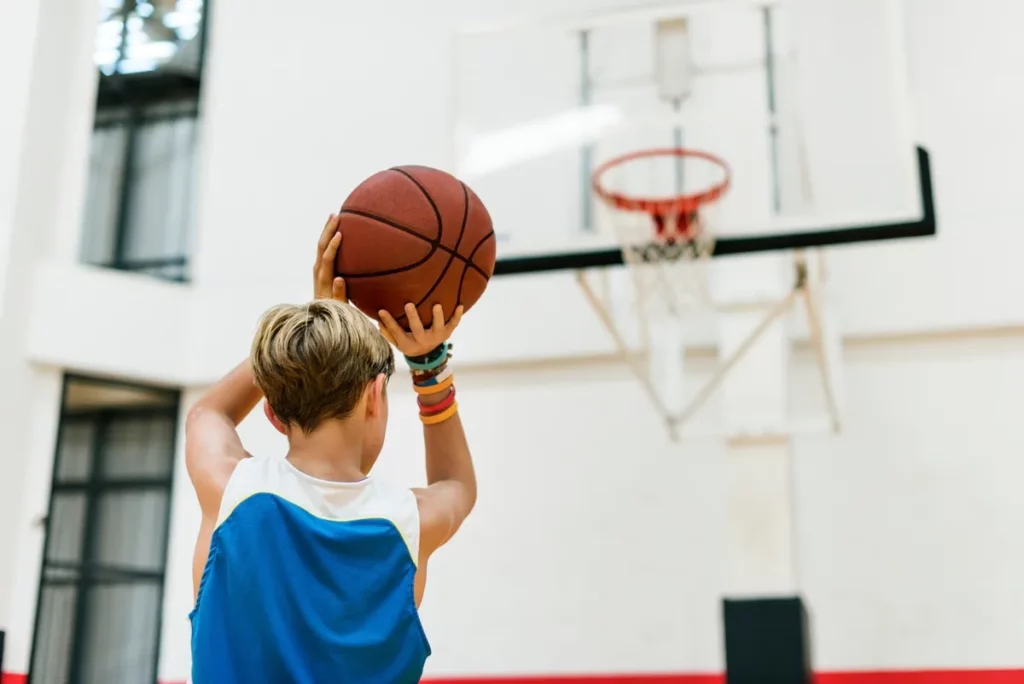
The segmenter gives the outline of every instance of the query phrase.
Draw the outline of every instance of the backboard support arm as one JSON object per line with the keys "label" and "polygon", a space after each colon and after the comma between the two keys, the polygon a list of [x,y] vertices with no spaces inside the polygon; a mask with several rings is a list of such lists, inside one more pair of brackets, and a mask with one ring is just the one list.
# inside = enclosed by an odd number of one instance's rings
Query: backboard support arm
{"label": "backboard support arm", "polygon": [[734,368],[749,352],[766,332],[785,315],[791,312],[798,301],[802,302],[808,323],[810,338],[819,372],[832,432],[839,432],[841,424],[840,411],[830,371],[830,361],[824,337],[820,309],[808,273],[806,254],[800,251],[794,257],[794,279],[792,289],[768,310],[761,321],[719,365],[714,375],[691,397],[682,411],[673,413],[659,391],[649,371],[644,367],[643,354],[646,350],[631,350],[611,314],[610,305],[594,290],[585,270],[578,270],[575,277],[589,304],[614,343],[618,357],[624,361],[639,382],[654,408],[665,423],[670,437],[674,441],[678,441],[683,429],[715,393]]}

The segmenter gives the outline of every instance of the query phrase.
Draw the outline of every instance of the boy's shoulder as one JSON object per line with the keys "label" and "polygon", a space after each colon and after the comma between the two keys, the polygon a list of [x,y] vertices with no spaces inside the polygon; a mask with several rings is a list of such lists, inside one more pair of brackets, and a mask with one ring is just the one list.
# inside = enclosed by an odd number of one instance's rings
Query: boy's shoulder
{"label": "boy's shoulder", "polygon": [[268,495],[280,506],[284,506],[296,513],[301,512],[325,523],[351,523],[374,520],[385,520],[391,523],[405,540],[414,558],[418,557],[420,533],[420,514],[417,498],[411,489],[396,483],[371,476],[357,482],[337,482],[318,479],[302,472],[283,457],[253,455],[239,463],[225,490],[218,525],[227,519],[243,503],[261,495]]}

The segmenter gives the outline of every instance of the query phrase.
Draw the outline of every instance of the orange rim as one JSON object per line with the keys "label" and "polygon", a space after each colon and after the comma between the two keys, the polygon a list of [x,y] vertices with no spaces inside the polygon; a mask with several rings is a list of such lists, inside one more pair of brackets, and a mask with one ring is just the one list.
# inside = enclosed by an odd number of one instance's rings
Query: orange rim
{"label": "orange rim", "polygon": [[[592,174],[592,186],[596,195],[606,203],[620,210],[646,213],[656,218],[662,217],[688,215],[696,212],[702,207],[713,203],[720,199],[729,188],[731,180],[731,170],[727,163],[719,157],[703,151],[683,148],[655,148],[621,155],[601,164]],[[611,191],[602,185],[602,178],[606,172],[615,167],[640,159],[662,156],[702,159],[720,167],[724,173],[724,179],[708,189],[698,192],[666,197],[637,197]]]}

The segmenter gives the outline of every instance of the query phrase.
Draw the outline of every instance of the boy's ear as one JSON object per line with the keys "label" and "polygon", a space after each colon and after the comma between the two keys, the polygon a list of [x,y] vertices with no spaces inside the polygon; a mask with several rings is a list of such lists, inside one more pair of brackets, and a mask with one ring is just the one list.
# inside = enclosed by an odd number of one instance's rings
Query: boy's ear
{"label": "boy's ear", "polygon": [[267,418],[277,431],[283,435],[287,436],[287,428],[279,418],[275,414],[268,401],[264,400],[263,404],[264,412]]}
{"label": "boy's ear", "polygon": [[383,412],[386,399],[386,376],[382,373],[377,375],[373,381],[367,386],[367,394],[366,411],[368,417],[379,415]]}

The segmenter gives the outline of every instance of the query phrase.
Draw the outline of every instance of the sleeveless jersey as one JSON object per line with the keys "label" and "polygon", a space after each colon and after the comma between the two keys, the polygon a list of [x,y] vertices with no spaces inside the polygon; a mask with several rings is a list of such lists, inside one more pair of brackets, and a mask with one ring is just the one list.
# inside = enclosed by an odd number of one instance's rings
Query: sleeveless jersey
{"label": "sleeveless jersey", "polygon": [[239,462],[227,485],[191,618],[192,622],[192,684],[254,684],[261,682],[308,684],[409,684],[418,682],[430,650],[415,607],[414,588],[420,529],[416,498],[410,490],[381,484],[372,478],[353,483],[328,482],[303,474],[283,458],[251,457]]}

